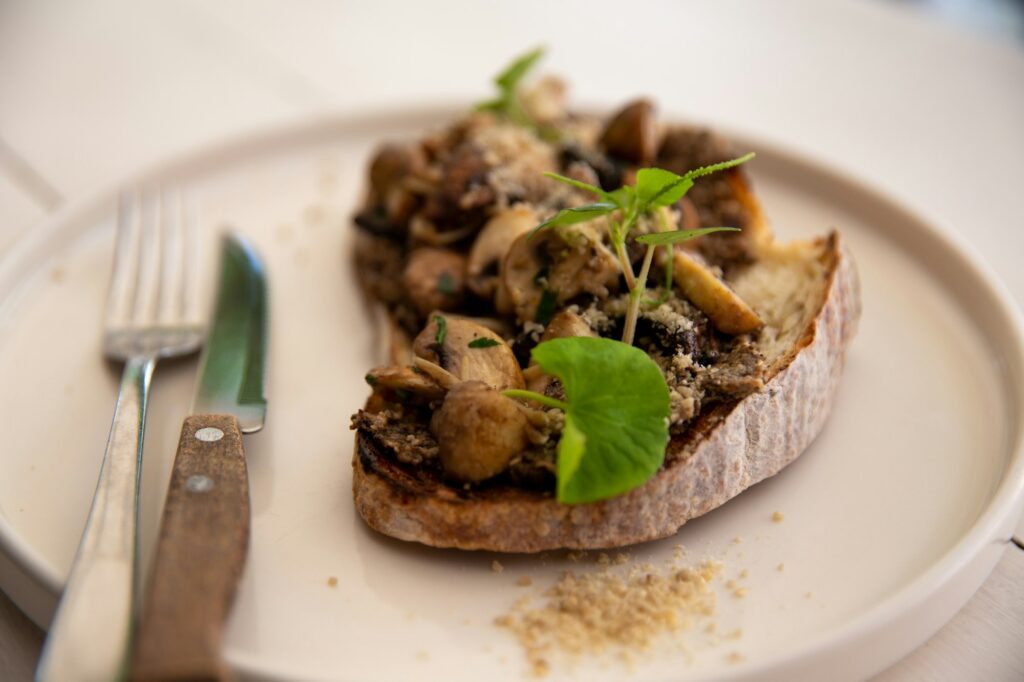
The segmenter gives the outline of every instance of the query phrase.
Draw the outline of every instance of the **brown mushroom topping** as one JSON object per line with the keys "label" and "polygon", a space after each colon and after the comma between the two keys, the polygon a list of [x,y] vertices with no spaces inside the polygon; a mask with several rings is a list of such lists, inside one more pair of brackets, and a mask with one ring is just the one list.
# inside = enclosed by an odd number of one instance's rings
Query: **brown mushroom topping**
{"label": "brown mushroom topping", "polygon": [[463,300],[465,280],[465,259],[463,255],[448,249],[428,247],[420,247],[410,253],[402,275],[402,283],[409,298],[421,315],[425,316],[435,310],[449,310],[457,308]]}
{"label": "brown mushroom topping", "polygon": [[653,160],[657,152],[658,144],[658,133],[654,113],[654,106],[649,100],[641,99],[627,105],[612,118],[603,131],[600,142],[609,154],[640,165],[649,165]]}
{"label": "brown mushroom topping", "polygon": [[[555,315],[548,324],[540,338],[540,343],[554,339],[574,337],[595,337],[599,335],[577,314],[566,309]],[[532,359],[529,366],[523,373],[529,390],[544,394],[555,377],[543,373]]]}
{"label": "brown mushroom topping", "polygon": [[384,201],[390,192],[398,187],[403,180],[417,169],[423,167],[426,162],[421,149],[414,145],[386,145],[379,150],[370,165],[370,182],[371,188],[380,201]]}
{"label": "brown mushroom topping", "polygon": [[[497,390],[525,387],[522,372],[511,348],[502,338],[486,327],[467,319],[448,315],[443,316],[435,314],[431,316],[428,324],[414,340],[413,349],[416,356],[437,364],[462,381],[480,381]],[[438,316],[444,320],[445,330],[439,343]]]}
{"label": "brown mushroom topping", "polygon": [[427,401],[441,399],[445,394],[445,388],[428,375],[409,367],[391,366],[373,368],[366,375],[366,380],[375,393],[390,392],[399,396],[403,393],[411,394],[426,399]]}
{"label": "brown mushroom topping", "polygon": [[414,245],[439,246],[446,246],[457,243],[473,234],[476,230],[476,226],[466,226],[461,228],[448,230],[438,230],[434,223],[418,213],[411,217],[409,223],[409,234]]}
{"label": "brown mushroom topping", "polygon": [[503,296],[521,322],[530,321],[547,322],[556,305],[564,304],[582,293],[589,293],[599,297],[608,297],[610,288],[618,282],[620,270],[618,261],[597,235],[599,219],[588,224],[541,232],[534,235],[524,234],[515,241],[501,264],[501,287],[496,298],[496,306],[501,304]]}
{"label": "brown mushroom topping", "polygon": [[680,291],[695,305],[706,314],[716,328],[723,333],[735,335],[754,331],[762,327],[763,323],[755,311],[747,304],[720,278],[715,274],[699,255],[678,250],[674,256],[674,275]]}
{"label": "brown mushroom topping", "polygon": [[471,291],[482,298],[492,298],[497,288],[500,263],[518,237],[534,228],[539,222],[533,210],[524,204],[500,212],[490,219],[485,225],[474,242],[467,259],[467,285]]}
{"label": "brown mushroom topping", "polygon": [[597,333],[577,314],[566,309],[554,316],[548,324],[540,338],[541,342],[558,338],[581,337],[597,337]]}
{"label": "brown mushroom topping", "polygon": [[444,470],[450,477],[463,482],[476,483],[501,473],[508,465],[512,458],[526,448],[528,421],[516,403],[482,382],[466,381],[455,386],[449,391],[442,405],[431,418],[431,431],[438,441],[440,462]]}

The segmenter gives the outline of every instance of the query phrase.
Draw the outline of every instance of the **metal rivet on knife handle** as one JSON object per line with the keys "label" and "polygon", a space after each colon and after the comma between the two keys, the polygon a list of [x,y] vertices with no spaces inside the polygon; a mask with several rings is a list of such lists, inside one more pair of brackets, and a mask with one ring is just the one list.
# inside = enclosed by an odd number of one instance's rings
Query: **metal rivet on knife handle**
{"label": "metal rivet on knife handle", "polygon": [[195,436],[197,439],[205,442],[213,442],[218,441],[223,438],[224,434],[222,430],[214,427],[206,427],[196,431]]}

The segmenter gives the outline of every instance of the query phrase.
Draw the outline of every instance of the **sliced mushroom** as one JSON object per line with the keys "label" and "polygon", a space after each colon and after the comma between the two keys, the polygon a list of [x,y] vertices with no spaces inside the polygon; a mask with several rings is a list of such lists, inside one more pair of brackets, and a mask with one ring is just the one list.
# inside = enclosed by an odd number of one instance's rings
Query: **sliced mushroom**
{"label": "sliced mushroom", "polygon": [[371,188],[379,200],[383,201],[393,189],[397,188],[404,179],[416,170],[425,165],[426,161],[421,149],[417,146],[411,145],[386,145],[379,150],[370,165],[370,180]]}
{"label": "sliced mushroom", "polygon": [[[548,324],[540,338],[540,343],[554,339],[574,337],[597,337],[597,333],[576,313],[566,310],[555,315]],[[528,389],[543,394],[554,379],[554,377],[543,373],[537,365],[531,359],[530,366],[524,372]]]}
{"label": "sliced mushroom", "polygon": [[720,278],[716,275],[698,255],[681,251],[674,253],[674,275],[677,285],[684,296],[706,314],[716,328],[723,333],[735,335],[754,331],[763,326],[763,322],[752,308],[748,305]]}
{"label": "sliced mushroom", "polygon": [[448,249],[424,247],[413,250],[409,255],[407,263],[402,274],[402,283],[409,298],[421,315],[425,316],[434,310],[445,310],[457,308],[463,300],[465,281],[465,257],[456,252]]}
{"label": "sliced mushroom", "polygon": [[[486,327],[463,318],[433,314],[427,325],[414,340],[413,351],[419,357],[436,363],[462,381],[480,381],[497,390],[525,387],[522,372],[512,350],[502,338]],[[445,330],[438,344],[439,329],[436,317],[444,318]]]}
{"label": "sliced mushroom", "polygon": [[450,477],[463,482],[476,483],[503,472],[513,457],[527,447],[528,420],[516,403],[482,382],[468,381],[456,385],[448,393],[442,405],[431,418],[431,430],[438,442],[440,463]]}
{"label": "sliced mushroom", "polygon": [[524,204],[500,212],[489,220],[476,238],[470,251],[467,262],[467,284],[470,290],[478,296],[489,299],[493,297],[497,288],[500,263],[509,250],[516,238],[534,228],[539,222],[533,210]]}
{"label": "sliced mushroom", "polygon": [[437,229],[436,225],[418,212],[409,219],[409,233],[414,245],[438,246],[439,247],[454,244],[472,235],[477,229],[473,226],[466,226],[461,228],[441,231]]}
{"label": "sliced mushroom", "polygon": [[650,164],[656,156],[658,145],[658,133],[654,113],[654,106],[649,100],[641,99],[627,105],[612,118],[603,131],[600,142],[609,154],[642,165]]}
{"label": "sliced mushroom", "polygon": [[366,374],[366,380],[376,394],[387,391],[400,395],[406,393],[421,397],[429,401],[443,398],[445,394],[445,388],[428,375],[409,367],[393,366],[385,366],[372,369]]}
{"label": "sliced mushroom", "polygon": [[600,297],[608,297],[610,288],[618,282],[620,270],[617,260],[611,252],[598,238],[594,221],[589,225],[579,225],[557,230],[549,230],[532,235],[524,234],[515,241],[501,264],[501,288],[496,299],[496,304],[506,297],[507,304],[516,314],[520,322],[532,321],[547,322],[555,306],[566,302],[585,292]]}

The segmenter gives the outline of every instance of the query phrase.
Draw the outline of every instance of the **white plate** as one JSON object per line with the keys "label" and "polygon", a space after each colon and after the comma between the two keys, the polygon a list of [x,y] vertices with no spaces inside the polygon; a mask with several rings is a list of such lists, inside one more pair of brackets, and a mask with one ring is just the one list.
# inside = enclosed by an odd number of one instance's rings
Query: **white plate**
{"label": "white plate", "polygon": [[[690,560],[720,558],[728,580],[746,571],[747,596],[735,599],[719,581],[718,632],[742,628],[742,637],[717,643],[694,632],[681,638],[693,651],[683,656],[677,642],[663,642],[636,664],[633,679],[856,679],[880,670],[922,642],[966,601],[998,560],[1023,496],[1024,468],[1021,434],[1024,377],[1021,324],[1003,292],[958,244],[873,191],[822,167],[760,144],[739,142],[760,152],[750,171],[780,236],[790,238],[841,228],[860,265],[865,311],[832,416],[821,436],[794,466],[685,528],[675,538],[630,549],[634,560],[662,564],[684,543]],[[368,531],[354,514],[350,497],[351,436],[347,421],[368,393],[361,377],[377,356],[348,264],[349,218],[361,189],[364,163],[371,148],[382,139],[413,135],[447,118],[449,109],[322,121],[204,153],[137,179],[137,184],[187,184],[202,202],[206,237],[228,224],[249,236],[267,258],[273,293],[267,430],[246,440],[254,506],[250,557],[227,633],[226,658],[251,678],[278,680],[520,679],[527,669],[515,641],[491,622],[520,595],[539,592],[567,567],[590,570],[560,558],[504,557],[505,573],[491,572],[492,554],[433,550],[388,540]],[[18,246],[0,265],[0,408],[4,446],[0,466],[0,583],[39,624],[48,622],[89,506],[113,405],[117,372],[101,360],[99,323],[112,246],[114,192],[67,210]],[[146,442],[141,529],[143,554],[148,558],[180,423],[189,403],[194,363],[184,362],[158,369]],[[622,679],[626,669],[612,658],[578,663],[575,675],[589,679]],[[551,680],[570,674],[573,667],[556,659]],[[530,589],[515,585],[523,574],[534,579]]]}

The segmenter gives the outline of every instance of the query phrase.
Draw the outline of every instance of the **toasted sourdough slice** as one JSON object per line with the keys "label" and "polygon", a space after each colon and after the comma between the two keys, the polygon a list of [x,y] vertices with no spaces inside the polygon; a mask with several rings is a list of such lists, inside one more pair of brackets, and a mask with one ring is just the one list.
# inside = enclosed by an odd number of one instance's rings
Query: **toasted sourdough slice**
{"label": "toasted sourdough slice", "polygon": [[357,432],[353,484],[356,509],[371,527],[391,537],[436,546],[511,552],[536,552],[558,548],[591,549],[617,547],[673,535],[686,521],[711,511],[747,488],[779,472],[800,455],[823,428],[840,378],[847,345],[855,331],[860,311],[859,286],[855,267],[837,232],[812,241],[775,244],[758,211],[758,260],[728,283],[766,322],[757,342],[767,361],[764,389],[736,401],[715,406],[702,413],[684,434],[669,441],[664,467],[646,483],[624,495],[596,503],[569,506],[558,503],[551,494],[506,486],[469,490],[446,483],[435,474],[399,463],[363,432]]}

